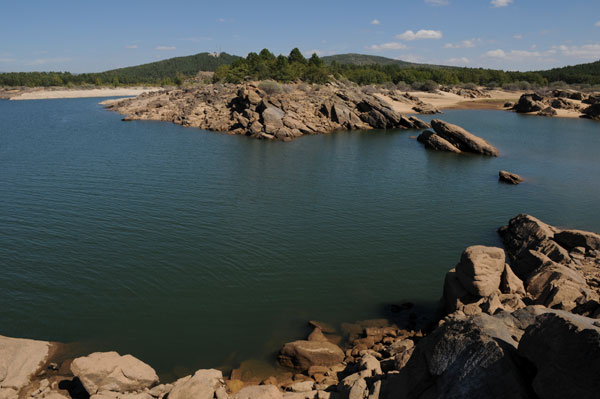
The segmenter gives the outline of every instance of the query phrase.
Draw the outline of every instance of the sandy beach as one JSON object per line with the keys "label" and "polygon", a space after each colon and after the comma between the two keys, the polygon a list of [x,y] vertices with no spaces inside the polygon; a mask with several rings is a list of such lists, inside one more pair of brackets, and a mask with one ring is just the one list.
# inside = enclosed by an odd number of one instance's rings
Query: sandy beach
{"label": "sandy beach", "polygon": [[8,97],[11,100],[28,100],[51,99],[74,98],[112,97],[113,96],[136,96],[142,93],[147,92],[160,90],[163,88],[157,87],[133,87],[129,88],[105,88],[83,89],[56,89],[58,90],[41,89],[28,91],[24,92],[20,91]]}

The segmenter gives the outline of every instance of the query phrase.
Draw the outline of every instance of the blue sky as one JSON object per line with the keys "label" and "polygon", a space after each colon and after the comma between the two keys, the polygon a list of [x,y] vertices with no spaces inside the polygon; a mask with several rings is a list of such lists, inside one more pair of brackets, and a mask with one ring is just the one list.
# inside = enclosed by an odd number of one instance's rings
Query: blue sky
{"label": "blue sky", "polygon": [[336,1],[330,0],[280,1],[155,1],[151,0],[89,1],[13,1],[7,0],[2,2],[0,22],[0,71],[68,70],[74,72],[93,72],[219,49],[232,54],[243,55],[266,47],[277,53],[288,54],[292,47],[298,47],[307,55],[313,52],[324,55],[352,52],[378,55],[415,62],[519,70],[535,70],[600,60],[600,0],[456,0]]}

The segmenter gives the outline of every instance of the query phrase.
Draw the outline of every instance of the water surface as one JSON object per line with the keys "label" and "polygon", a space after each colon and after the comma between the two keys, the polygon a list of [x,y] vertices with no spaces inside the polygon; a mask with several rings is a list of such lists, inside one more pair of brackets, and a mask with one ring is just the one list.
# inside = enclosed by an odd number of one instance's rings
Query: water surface
{"label": "water surface", "polygon": [[[600,124],[585,120],[532,117],[497,111],[449,111],[438,117],[461,125],[496,145],[501,153],[499,159],[428,152],[413,138],[415,131],[344,132],[302,138],[289,143],[259,141],[158,122],[120,122],[120,116],[103,109],[95,98],[42,101],[0,102],[0,334],[80,343],[88,350],[116,350],[138,356],[165,375],[180,375],[202,367],[235,367],[243,359],[268,357],[286,341],[301,338],[308,318],[335,322],[381,317],[386,305],[410,300],[432,307],[440,295],[445,272],[455,264],[464,247],[474,244],[500,245],[495,230],[520,212],[530,213],[549,223],[600,232]],[[520,174],[528,180],[517,187],[497,183],[497,174],[501,168]]]}

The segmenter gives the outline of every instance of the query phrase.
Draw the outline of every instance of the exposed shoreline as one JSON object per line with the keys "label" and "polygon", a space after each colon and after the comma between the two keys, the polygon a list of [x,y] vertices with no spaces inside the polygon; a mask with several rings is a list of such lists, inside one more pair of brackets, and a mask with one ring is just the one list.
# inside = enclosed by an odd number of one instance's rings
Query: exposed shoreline
{"label": "exposed shoreline", "polygon": [[111,97],[136,96],[146,92],[161,90],[163,88],[157,87],[131,87],[129,88],[103,88],[81,89],[52,89],[46,88],[38,89],[16,90],[7,90],[3,91],[3,97],[7,98],[12,101],[32,100],[51,99],[82,98]]}

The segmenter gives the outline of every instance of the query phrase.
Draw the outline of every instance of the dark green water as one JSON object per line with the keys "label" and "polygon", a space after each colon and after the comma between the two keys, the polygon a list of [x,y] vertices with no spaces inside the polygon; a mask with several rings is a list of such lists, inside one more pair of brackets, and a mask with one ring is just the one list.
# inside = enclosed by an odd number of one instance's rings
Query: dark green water
{"label": "dark green water", "polygon": [[[16,102],[0,101],[0,334],[80,343],[88,350],[115,350],[136,355],[165,374],[180,374],[203,367],[232,367],[247,358],[263,358],[278,349],[283,342],[302,337],[307,319],[320,319],[335,322],[381,317],[387,304],[411,300],[431,307],[440,295],[445,272],[455,264],[462,250],[470,244],[500,244],[495,230],[517,214],[525,211],[553,224],[600,231],[600,124],[589,121],[531,117],[498,111],[449,111],[440,118],[459,124],[495,144],[502,153],[498,159],[428,152],[411,137],[416,131],[348,132],[302,138],[290,143],[259,141],[156,122],[120,122],[120,116],[102,109],[97,98]],[[499,168],[525,175],[527,182],[517,187],[497,183]]]}

